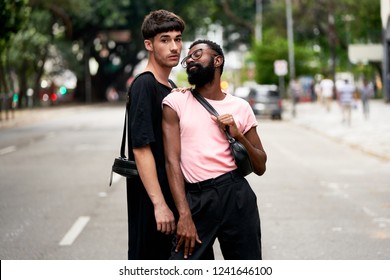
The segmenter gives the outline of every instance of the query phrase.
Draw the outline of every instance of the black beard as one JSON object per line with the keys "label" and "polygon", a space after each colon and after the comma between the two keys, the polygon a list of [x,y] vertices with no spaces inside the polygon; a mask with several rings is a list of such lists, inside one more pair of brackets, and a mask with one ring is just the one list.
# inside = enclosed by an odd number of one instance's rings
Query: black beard
{"label": "black beard", "polygon": [[[212,58],[209,63],[206,67],[201,66],[203,65],[193,63],[188,65],[187,70],[188,77],[188,81],[191,85],[195,85],[197,87],[201,87],[207,84],[212,82],[214,79],[214,75],[215,69],[213,64],[214,60]],[[195,66],[194,68],[190,70],[191,66]]]}

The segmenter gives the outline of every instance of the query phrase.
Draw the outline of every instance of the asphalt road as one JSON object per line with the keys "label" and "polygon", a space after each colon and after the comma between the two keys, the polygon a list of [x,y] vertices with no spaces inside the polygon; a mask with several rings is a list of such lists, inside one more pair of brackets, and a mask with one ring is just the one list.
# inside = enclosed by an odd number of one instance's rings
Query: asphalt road
{"label": "asphalt road", "polygon": [[[125,183],[123,178],[115,177],[113,187],[107,187],[112,161],[119,152],[125,107],[98,105],[72,108],[65,113],[50,115],[25,124],[0,130],[0,259],[7,260],[16,259],[47,260],[86,259],[97,260],[101,259],[124,260],[127,255],[127,233]],[[331,260],[350,259],[378,260],[390,258],[390,197],[389,178],[390,162],[381,159],[303,127],[291,121],[273,121],[261,119],[258,129],[268,156],[267,170],[264,176],[258,177],[252,174],[247,177],[257,195],[262,224],[263,258],[271,260],[310,260],[327,259]],[[217,258],[222,257],[217,249]]]}

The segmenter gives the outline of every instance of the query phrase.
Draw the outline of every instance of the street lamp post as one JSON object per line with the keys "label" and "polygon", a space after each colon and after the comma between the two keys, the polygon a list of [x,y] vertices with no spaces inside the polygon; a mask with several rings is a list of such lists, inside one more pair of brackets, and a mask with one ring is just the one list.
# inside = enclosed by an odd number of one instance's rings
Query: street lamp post
{"label": "street lamp post", "polygon": [[[345,23],[346,37],[347,50],[349,51],[349,46],[351,41],[350,34],[350,23],[355,19],[353,15],[347,14],[343,16],[342,19]],[[348,61],[348,71],[350,71],[351,65],[349,58]]]}
{"label": "street lamp post", "polygon": [[288,44],[288,48],[289,64],[290,78],[291,80],[295,79],[295,65],[294,48],[293,27],[292,9],[291,4],[291,0],[286,0],[286,10],[287,26]]}
{"label": "street lamp post", "polygon": [[255,33],[256,41],[262,43],[262,0],[256,0],[256,24]]}

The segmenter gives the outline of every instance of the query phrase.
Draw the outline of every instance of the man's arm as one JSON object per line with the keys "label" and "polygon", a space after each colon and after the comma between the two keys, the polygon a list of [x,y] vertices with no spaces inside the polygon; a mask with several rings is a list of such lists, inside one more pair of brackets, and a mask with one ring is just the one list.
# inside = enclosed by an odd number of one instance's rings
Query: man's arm
{"label": "man's arm", "polygon": [[239,141],[245,146],[251,159],[255,174],[259,175],[260,176],[264,174],[266,170],[266,166],[267,156],[262,145],[260,138],[256,130],[256,127],[252,127],[246,134],[236,138]]}
{"label": "man's arm", "polygon": [[147,192],[149,197],[151,200],[154,207],[154,213],[157,225],[157,230],[163,233],[168,234],[173,234],[176,228],[175,221],[173,213],[169,208],[165,200],[158,180],[155,162],[151,149],[149,145],[141,148],[132,149],[133,151],[139,175]]}
{"label": "man's arm", "polygon": [[233,116],[229,114],[224,114],[217,117],[211,115],[212,119],[218,123],[219,127],[223,130],[229,127],[229,134],[237,140],[244,145],[247,150],[252,163],[255,174],[260,176],[264,174],[266,170],[266,166],[267,156],[262,145],[259,135],[257,134],[256,127],[252,127],[245,135],[240,132],[237,127]]}
{"label": "man's arm", "polygon": [[186,197],[184,179],[180,166],[181,143],[180,136],[179,118],[174,110],[165,104],[163,107],[163,118],[162,125],[163,131],[164,149],[166,160],[166,167],[170,188],[179,214],[179,218],[177,228],[177,238],[176,251],[179,251],[181,246],[184,246],[184,259],[191,255],[195,247],[195,242],[202,243],[199,239],[195,225],[192,219],[192,215]]}

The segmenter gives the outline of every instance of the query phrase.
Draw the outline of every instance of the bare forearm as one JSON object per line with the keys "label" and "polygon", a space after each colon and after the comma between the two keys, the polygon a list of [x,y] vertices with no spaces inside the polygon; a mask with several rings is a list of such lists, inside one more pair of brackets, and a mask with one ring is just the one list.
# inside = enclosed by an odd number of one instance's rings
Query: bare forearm
{"label": "bare forearm", "polygon": [[139,171],[139,175],[145,188],[148,195],[154,206],[165,204],[165,202],[158,179],[157,174],[154,157],[149,149],[145,148],[140,149],[135,149],[133,150],[138,171]]}
{"label": "bare forearm", "polygon": [[245,136],[241,134],[240,137],[237,137],[237,140],[241,142],[246,148],[251,159],[252,164],[255,174],[259,175],[260,176],[264,174],[266,170],[266,166],[267,156],[257,135],[258,134],[254,135],[253,132],[251,132]]}
{"label": "bare forearm", "polygon": [[174,199],[176,207],[178,211],[180,216],[185,215],[189,215],[190,211],[188,203],[186,197],[184,181],[184,177],[183,176],[179,165],[174,163],[170,163],[168,159],[166,166],[168,178],[169,183],[172,195]]}

